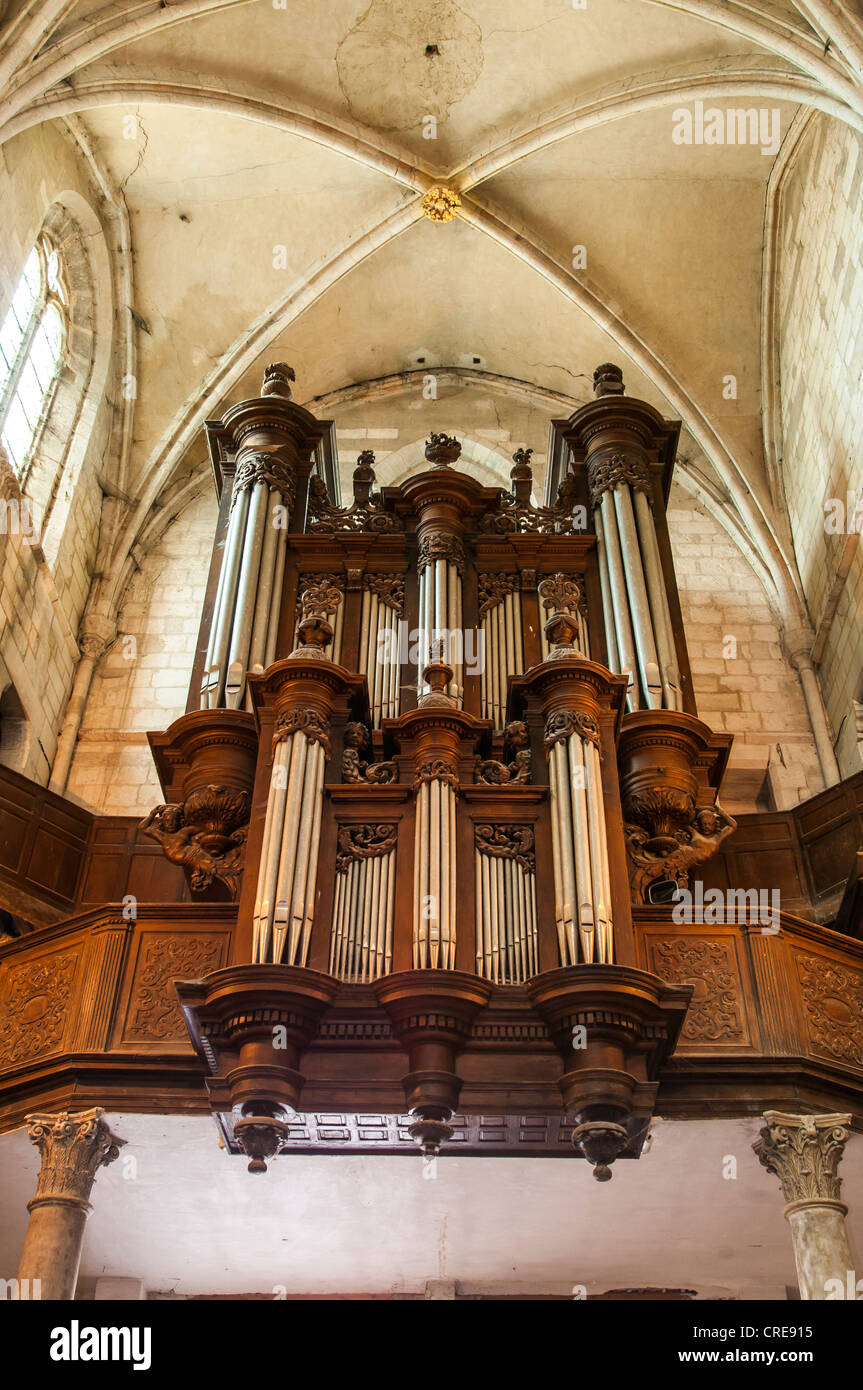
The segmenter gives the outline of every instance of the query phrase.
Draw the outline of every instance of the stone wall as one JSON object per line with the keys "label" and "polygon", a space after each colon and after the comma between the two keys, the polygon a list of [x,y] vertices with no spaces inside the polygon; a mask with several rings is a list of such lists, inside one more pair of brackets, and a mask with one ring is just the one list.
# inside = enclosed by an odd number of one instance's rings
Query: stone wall
{"label": "stone wall", "polygon": [[[863,138],[838,121],[819,114],[810,121],[783,187],[780,210],[779,333],[784,482],[797,560],[813,625],[821,634],[820,674],[843,776],[863,767],[856,735],[852,701],[863,699],[863,545],[849,526],[848,492],[855,499],[863,497],[863,150]],[[845,524],[833,534],[833,516]],[[855,524],[863,525],[863,505]]]}
{"label": "stone wall", "polygon": [[783,654],[778,627],[759,580],[727,533],[681,486],[673,486],[668,521],[699,716],[715,730],[735,735],[722,801],[729,810],[753,810],[758,799],[762,807],[787,807],[821,790],[823,785],[808,717],[797,675]]}
{"label": "stone wall", "polygon": [[183,511],[144,560],[128,589],[118,617],[118,638],[97,666],[68,784],[67,794],[101,813],[119,815],[143,814],[163,799],[146,737],[146,730],[162,730],[185,711],[217,516],[216,496],[209,491]]}

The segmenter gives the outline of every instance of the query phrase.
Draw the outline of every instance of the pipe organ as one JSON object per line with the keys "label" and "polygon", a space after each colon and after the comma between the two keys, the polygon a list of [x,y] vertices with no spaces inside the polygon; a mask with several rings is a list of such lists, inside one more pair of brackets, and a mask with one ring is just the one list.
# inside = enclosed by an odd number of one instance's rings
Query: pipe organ
{"label": "pipe organ", "polygon": [[[289,367],[268,368],[261,398],[240,403],[208,427],[214,470],[226,489],[188,714],[158,739],[162,760],[194,764],[212,726],[221,741],[257,738],[257,758],[245,788],[246,827],[210,820],[199,846],[213,893],[237,898],[231,969],[194,997],[222,1020],[210,1046],[242,1122],[238,1132],[255,1162],[278,1149],[303,1082],[300,1065],[322,1015],[346,990],[383,1013],[408,1062],[403,1091],[417,1141],[430,1154],[447,1140],[461,1085],[457,1061],[496,990],[539,1012],[562,1055],[562,1102],[575,1118],[578,1150],[603,1169],[630,1141],[648,1104],[643,1059],[679,1026],[680,1001],[637,965],[632,906],[679,884],[727,830],[714,802],[729,743],[697,720],[663,513],[678,430],[645,403],[626,398],[618,368],[597,369],[594,400],[556,426],[571,460],[553,506],[535,504],[529,448],[515,451],[509,487],[484,487],[459,467],[461,446],[453,436],[432,433],[414,472],[401,486],[376,489],[373,453],[358,456],[351,505],[334,505],[314,467],[314,448],[327,426],[292,400]],[[273,1053],[270,1022],[283,1017],[291,1043],[283,1057]],[[585,1055],[573,1055],[573,1028],[591,1018]]]}

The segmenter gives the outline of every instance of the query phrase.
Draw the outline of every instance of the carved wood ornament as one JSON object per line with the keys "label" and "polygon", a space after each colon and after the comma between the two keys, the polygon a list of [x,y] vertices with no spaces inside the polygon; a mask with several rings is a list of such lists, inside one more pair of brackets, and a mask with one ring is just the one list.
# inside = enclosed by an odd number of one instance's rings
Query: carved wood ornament
{"label": "carved wood ornament", "polygon": [[484,516],[480,523],[481,533],[501,535],[535,533],[541,535],[567,535],[583,530],[583,526],[576,525],[575,514],[576,493],[575,482],[571,475],[564,478],[559,485],[554,507],[535,506],[531,500],[533,482],[530,460],[534,450],[521,448],[513,454],[514,467],[511,471],[512,491],[501,491],[498,507]]}
{"label": "carved wood ornament", "polygon": [[336,859],[336,872],[346,873],[350,863],[354,861],[382,857],[396,848],[398,824],[392,823],[378,824],[346,825],[341,826],[338,833],[338,853]]}
{"label": "carved wood ornament", "polygon": [[515,754],[507,764],[490,758],[483,760],[477,765],[476,778],[477,783],[489,785],[519,785],[529,783],[531,776],[531,761],[527,725],[522,721],[511,721],[504,730],[504,747]]}
{"label": "carved wood ornament", "polygon": [[189,872],[191,888],[197,892],[208,888],[215,878],[225,883],[233,897],[237,896],[242,875],[250,809],[250,797],[248,792],[211,784],[194,790],[183,804],[166,804],[155,807],[140,824],[140,829],[160,843],[166,856]]}
{"label": "carved wood ornament", "polygon": [[608,456],[592,459],[588,468],[590,491],[592,505],[596,507],[600,504],[603,494],[623,484],[645,494],[652,506],[652,486],[649,467],[646,460],[634,454],[615,452]]}
{"label": "carved wood ornament", "polygon": [[513,860],[529,873],[534,873],[536,866],[534,831],[531,825],[482,823],[475,826],[475,844],[477,849],[488,856]]}
{"label": "carved wood ornament", "polygon": [[378,785],[394,783],[398,781],[398,767],[394,761],[369,762],[361,760],[359,753],[370,744],[369,730],[366,725],[358,721],[351,721],[346,725],[344,739],[345,745],[342,758],[342,778],[344,782]]}
{"label": "carved wood ornament", "polygon": [[364,575],[364,587],[371,593],[375,594],[381,603],[396,612],[399,616],[403,616],[405,607],[405,579],[404,574],[393,572],[371,572]]}
{"label": "carved wood ornament", "polygon": [[689,809],[690,821],[685,824],[683,808],[678,797],[664,797],[657,792],[653,798],[643,798],[639,808],[651,827],[629,823],[624,825],[633,901],[642,903],[650,885],[660,879],[672,881],[680,888],[686,888],[693,868],[711,858],[717,851],[722,841],[736,829],[738,823],[717,805],[713,808]]}
{"label": "carved wood ornament", "polygon": [[331,503],[325,481],[319,476],[312,477],[309,486],[309,518],[306,530],[311,534],[331,534],[343,532],[386,534],[402,530],[402,523],[396,515],[383,510],[380,496],[372,491],[375,478],[373,467],[375,457],[373,451],[364,451],[359,455],[353,477],[354,499],[350,507],[337,507]]}

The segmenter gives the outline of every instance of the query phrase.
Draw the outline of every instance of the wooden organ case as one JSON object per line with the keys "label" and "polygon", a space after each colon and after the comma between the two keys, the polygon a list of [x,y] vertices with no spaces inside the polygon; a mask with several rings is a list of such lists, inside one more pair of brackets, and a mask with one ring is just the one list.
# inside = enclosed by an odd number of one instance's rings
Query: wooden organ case
{"label": "wooden organ case", "polygon": [[[166,799],[140,824],[91,815],[17,777],[0,791],[21,806],[22,846],[61,836],[77,887],[42,893],[42,925],[0,951],[0,1109],[8,1125],[36,1106],[66,1102],[216,1115],[227,1149],[261,1172],[275,1155],[302,1152],[492,1153],[584,1157],[603,1181],[617,1159],[638,1159],[652,1115],[759,1114],[767,1106],[847,1107],[863,1081],[859,1039],[863,945],[783,910],[780,930],[767,932],[741,912],[714,926],[673,915],[672,896],[713,872],[736,825],[716,801],[731,742],[698,719],[664,514],[679,427],[625,392],[618,367],[596,369],[593,400],[554,426],[567,469],[549,506],[534,501],[529,449],[514,454],[510,488],[484,488],[459,468],[459,441],[434,433],[405,483],[376,491],[373,454],[359,454],[350,504],[340,506],[317,463],[328,426],[292,400],[290,367],[268,367],[260,394],[206,425],[221,504],[187,713],[148,738]],[[34,897],[23,867],[8,892]],[[761,840],[784,829],[766,815]]]}
{"label": "wooden organ case", "polygon": [[[372,452],[358,456],[350,506],[335,505],[312,459],[324,426],[292,400],[289,367],[268,369],[261,398],[240,403],[207,427],[225,504],[188,713],[152,744],[161,770],[184,768],[186,799],[160,815],[193,824],[208,799],[208,835],[187,838],[207,854],[204,871],[239,897],[231,965],[177,987],[192,1038],[212,1068],[211,1101],[256,1170],[287,1143],[303,1103],[307,1067],[332,1058],[340,1111],[373,1109],[374,1075],[360,1080],[352,1103],[350,1064],[322,1046],[321,1023],[353,1005],[381,1020],[401,1056],[404,1126],[429,1158],[454,1137],[453,1117],[464,1105],[463,1054],[497,1009],[521,1011],[525,1040],[540,1026],[564,1065],[557,1084],[573,1143],[605,1180],[617,1155],[639,1153],[663,1064],[677,1039],[692,989],[638,968],[631,904],[685,882],[695,839],[703,858],[725,823],[713,804],[728,746],[696,718],[663,513],[677,432],[646,403],[626,399],[618,368],[598,369],[595,400],[560,426],[574,462],[550,507],[534,503],[529,449],[514,454],[510,490],[483,487],[458,468],[460,443],[432,433],[416,472],[401,485],[376,492]],[[530,1059],[512,1048],[517,1090],[496,1056],[486,1081],[498,1112],[531,1110]],[[214,745],[233,777],[212,781]]]}

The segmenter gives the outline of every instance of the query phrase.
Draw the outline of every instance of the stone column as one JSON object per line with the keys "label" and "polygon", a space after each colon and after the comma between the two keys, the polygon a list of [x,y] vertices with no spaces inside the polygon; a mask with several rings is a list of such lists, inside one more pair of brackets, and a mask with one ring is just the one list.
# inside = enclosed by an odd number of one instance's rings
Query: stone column
{"label": "stone column", "polygon": [[837,1172],[847,1138],[852,1117],[848,1114],[793,1115],[768,1110],[764,1115],[766,1125],[753,1147],[762,1165],[779,1177],[786,1202],[785,1215],[791,1227],[800,1292],[802,1300],[825,1300],[844,1296],[848,1283],[848,1272],[853,1266],[845,1225],[847,1206],[839,1198],[841,1182]]}
{"label": "stone column", "polygon": [[108,647],[117,638],[115,620],[96,614],[89,614],[83,619],[79,636],[80,659],[75,672],[72,690],[66,709],[52,768],[49,790],[62,795],[65,791],[88,698],[96,665]]}
{"label": "stone column", "polygon": [[842,780],[834,748],[832,732],[820,684],[812,659],[811,635],[802,628],[783,634],[787,654],[798,676],[809,716],[820,767],[826,786],[832,786]]}
{"label": "stone column", "polygon": [[103,1110],[95,1108],[75,1113],[35,1114],[27,1116],[30,1140],[39,1148],[42,1158],[36,1194],[28,1204],[30,1219],[19,1269],[19,1279],[41,1280],[41,1299],[70,1300],[74,1299],[86,1220],[91,1208],[88,1200],[98,1168],[115,1160],[124,1141],[113,1135],[102,1118]]}

